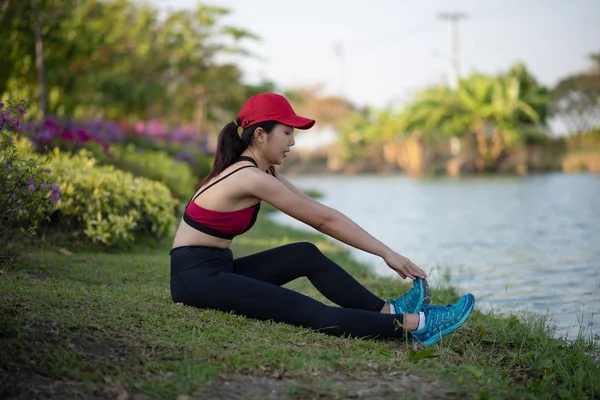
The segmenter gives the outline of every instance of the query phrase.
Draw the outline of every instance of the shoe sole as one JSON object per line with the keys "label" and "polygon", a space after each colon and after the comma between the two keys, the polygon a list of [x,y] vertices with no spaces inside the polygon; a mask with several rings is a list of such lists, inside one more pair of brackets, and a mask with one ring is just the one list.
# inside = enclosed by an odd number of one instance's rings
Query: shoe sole
{"label": "shoe sole", "polygon": [[455,331],[457,329],[464,324],[469,317],[472,310],[473,310],[475,303],[475,299],[473,295],[470,295],[472,301],[468,310],[460,319],[457,323],[445,329],[440,332],[439,331],[432,337],[425,341],[420,343],[425,346],[430,346],[436,343],[444,336]]}

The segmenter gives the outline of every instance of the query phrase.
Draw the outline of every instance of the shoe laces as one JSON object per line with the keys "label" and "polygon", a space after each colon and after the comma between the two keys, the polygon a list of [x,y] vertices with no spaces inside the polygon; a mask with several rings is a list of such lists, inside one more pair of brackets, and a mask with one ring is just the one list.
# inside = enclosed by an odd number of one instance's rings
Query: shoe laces
{"label": "shoe laces", "polygon": [[409,308],[408,305],[413,303],[417,300],[415,299],[418,295],[417,291],[413,286],[405,295],[401,297],[396,300],[394,306],[399,305],[402,310],[406,310]]}
{"label": "shoe laces", "polygon": [[427,325],[438,328],[444,328],[450,325],[454,322],[455,317],[454,310],[455,306],[453,305],[439,306],[441,305],[422,305],[422,311],[426,314]]}

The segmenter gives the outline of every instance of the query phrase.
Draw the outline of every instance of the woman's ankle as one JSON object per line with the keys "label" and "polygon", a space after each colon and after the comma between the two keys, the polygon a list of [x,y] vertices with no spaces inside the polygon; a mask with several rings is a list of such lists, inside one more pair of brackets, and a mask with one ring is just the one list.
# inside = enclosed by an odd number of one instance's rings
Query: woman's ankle
{"label": "woman's ankle", "polygon": [[402,317],[404,317],[404,324],[405,330],[410,331],[418,330],[417,329],[419,325],[419,314],[406,314]]}

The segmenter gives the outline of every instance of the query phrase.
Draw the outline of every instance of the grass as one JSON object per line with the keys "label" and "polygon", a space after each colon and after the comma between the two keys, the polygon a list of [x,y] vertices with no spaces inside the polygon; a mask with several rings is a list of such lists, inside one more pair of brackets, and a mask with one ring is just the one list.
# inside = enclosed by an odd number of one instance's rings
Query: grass
{"label": "grass", "polygon": [[[571,342],[553,338],[553,332],[542,317],[522,315],[501,316],[493,313],[483,314],[475,310],[466,324],[435,347],[427,349],[400,341],[338,338],[282,324],[257,321],[230,314],[175,305],[169,297],[169,244],[154,247],[140,246],[124,252],[102,252],[81,248],[68,255],[61,254],[52,246],[22,252],[17,265],[0,270],[0,385],[0,398],[153,398],[162,399],[225,398],[276,398],[429,398],[600,399],[600,379],[599,352],[592,342],[581,339]],[[373,276],[365,266],[353,261],[347,253],[320,235],[301,232],[272,223],[262,215],[254,229],[234,241],[234,255],[240,256],[294,241],[310,240],[374,292],[383,297],[397,296],[410,288],[400,280]],[[439,304],[454,301],[460,295],[453,288],[434,288],[432,301]],[[285,285],[329,304],[304,278]]]}

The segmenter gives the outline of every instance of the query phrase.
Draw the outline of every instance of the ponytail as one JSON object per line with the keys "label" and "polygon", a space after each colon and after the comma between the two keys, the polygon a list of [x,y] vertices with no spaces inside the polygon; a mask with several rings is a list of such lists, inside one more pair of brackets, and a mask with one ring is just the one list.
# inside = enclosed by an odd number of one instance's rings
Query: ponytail
{"label": "ponytail", "polygon": [[238,132],[238,127],[242,124],[238,117],[236,120],[228,123],[219,133],[216,152],[212,170],[209,175],[204,178],[199,185],[198,188],[202,186],[237,161],[241,155],[252,142],[254,131],[261,126],[266,133],[270,133],[277,124],[275,121],[268,121],[259,123],[248,127],[242,131],[241,136]]}

